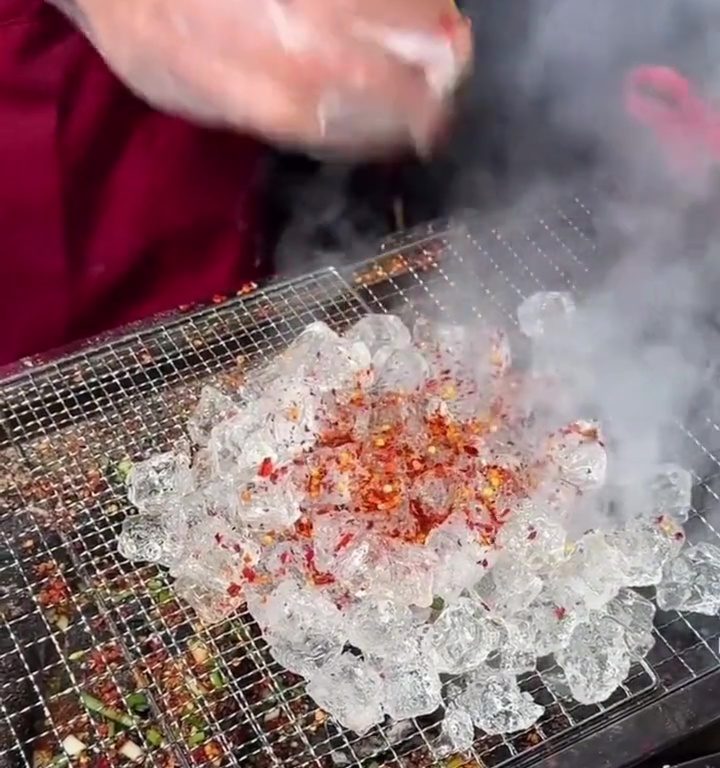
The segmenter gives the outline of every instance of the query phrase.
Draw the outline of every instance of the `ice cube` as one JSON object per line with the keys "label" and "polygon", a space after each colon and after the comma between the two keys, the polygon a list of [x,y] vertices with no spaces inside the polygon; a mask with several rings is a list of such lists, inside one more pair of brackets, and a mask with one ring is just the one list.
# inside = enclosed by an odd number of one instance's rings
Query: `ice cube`
{"label": "ice cube", "polygon": [[280,456],[290,458],[314,445],[319,429],[317,410],[320,404],[319,396],[315,395],[307,384],[292,381],[276,384],[268,395],[261,401],[267,412],[267,428],[274,441],[274,446]]}
{"label": "ice cube", "polygon": [[572,607],[579,602],[593,609],[600,609],[613,598],[624,584],[624,571],[625,561],[621,553],[610,544],[606,536],[598,532],[591,532],[582,537],[576,544],[572,553],[553,573],[554,588],[562,606]]}
{"label": "ice cube", "polygon": [[400,318],[394,315],[384,314],[370,314],[358,321],[345,335],[348,340],[363,342],[369,350],[372,356],[374,365],[379,366],[389,355],[394,350],[408,347],[411,343],[411,333]]}
{"label": "ice cube", "polygon": [[591,704],[605,701],[618,688],[628,675],[631,662],[625,638],[625,632],[622,626],[606,615],[594,614],[588,622],[579,625],[573,632],[567,646],[556,653],[556,658],[564,673],[574,698],[581,704]]}
{"label": "ice cube", "polygon": [[331,715],[343,726],[361,735],[383,720],[382,697],[383,690],[382,681],[377,671],[365,660],[349,653],[344,653],[320,668],[311,678],[307,687],[307,692],[321,708]]}
{"label": "ice cube", "polygon": [[233,591],[232,585],[240,587],[246,578],[243,574],[253,570],[260,557],[260,548],[254,540],[227,523],[221,518],[206,517],[204,524],[194,526],[189,530],[183,557],[175,561],[171,567],[171,574],[176,577],[183,575],[188,577],[196,583]]}
{"label": "ice cube", "polygon": [[439,672],[454,674],[466,673],[478,667],[498,645],[499,635],[496,625],[491,622],[487,613],[473,600],[461,597],[457,602],[446,607],[434,623],[429,627],[425,646],[434,659]]}
{"label": "ice cube", "polygon": [[457,324],[437,322],[424,318],[420,318],[416,321],[413,331],[413,339],[418,347],[433,358],[442,358],[452,368],[452,362],[456,361],[462,364],[473,359],[470,353],[472,342],[472,335],[467,327]]}
{"label": "ice cube", "polygon": [[142,511],[160,511],[170,503],[192,490],[193,481],[189,458],[185,453],[170,452],[157,455],[133,465],[127,478],[129,502]]}
{"label": "ice cube", "polygon": [[609,602],[605,609],[608,615],[623,627],[625,634],[625,641],[630,655],[634,658],[640,659],[644,658],[653,646],[655,642],[652,632],[656,608],[654,604],[633,590],[629,589],[622,589],[615,598]]}
{"label": "ice cube", "polygon": [[268,366],[255,374],[248,381],[248,389],[261,397],[274,385],[279,381],[287,383],[291,380],[308,384],[318,394],[352,384],[356,376],[371,365],[371,355],[364,343],[343,339],[324,322],[314,322],[306,327],[293,343]]}
{"label": "ice cube", "polygon": [[370,368],[373,358],[364,342],[341,338],[323,323],[314,323],[305,330],[287,352],[288,358],[287,368],[294,367],[293,373],[301,377],[314,389],[319,393],[351,385],[361,372]]}
{"label": "ice cube", "polygon": [[488,568],[494,559],[494,550],[482,545],[478,539],[468,528],[463,515],[449,519],[443,526],[435,529],[428,540],[427,547],[435,553],[438,559],[433,578],[433,594],[448,603],[455,602],[465,590],[468,590],[476,584],[481,574],[482,563],[487,563]]}
{"label": "ice cube", "polygon": [[411,348],[394,350],[387,358],[382,366],[376,373],[375,385],[379,391],[396,392],[412,392],[418,390],[425,384],[429,371],[428,363],[419,352]]}
{"label": "ice cube", "polygon": [[416,624],[410,609],[389,600],[362,600],[349,609],[346,615],[349,641],[369,656],[400,661],[410,661],[418,654],[420,645]]}
{"label": "ice cube", "polygon": [[703,542],[693,546],[686,547],[679,556],[666,564],[661,582],[657,588],[657,605],[664,610],[674,610],[713,615],[720,613],[720,548],[712,544]]}
{"label": "ice cube", "polygon": [[566,607],[553,599],[552,593],[548,590],[544,590],[535,602],[527,609],[519,614],[517,618],[524,619],[535,631],[533,646],[536,656],[541,657],[549,655],[566,646],[575,628],[587,612],[580,611]]}
{"label": "ice cube", "polygon": [[537,292],[522,302],[517,311],[518,322],[521,330],[526,336],[532,339],[539,338],[547,334],[561,333],[568,328],[570,322],[576,310],[575,303],[570,293],[564,292],[551,292]]}
{"label": "ice cube", "polygon": [[272,655],[282,666],[300,675],[308,677],[335,658],[339,656],[347,639],[342,615],[333,602],[320,592],[311,588],[302,588],[293,582],[283,581],[263,603],[249,599],[248,606],[251,612],[263,629]]}
{"label": "ice cube", "polygon": [[521,674],[535,670],[537,665],[537,654],[536,647],[537,629],[525,610],[509,618],[499,619],[497,623],[498,631],[497,651],[488,662],[488,666],[499,670],[516,674]]}
{"label": "ice cube", "polygon": [[644,522],[640,520],[633,521],[624,528],[608,533],[608,541],[623,557],[622,565],[625,585],[639,587],[658,585],[661,580],[664,566],[681,551],[685,538],[681,529],[669,518],[658,522]]}
{"label": "ice cube", "polygon": [[207,448],[202,448],[194,454],[191,469],[193,480],[193,485],[195,489],[200,489],[209,485],[214,481],[215,477],[214,467],[211,455]]}
{"label": "ice cube", "polygon": [[176,562],[182,555],[185,547],[185,529],[172,519],[166,516],[157,514],[138,514],[126,518],[123,523],[121,532],[118,539],[118,549],[121,555],[132,562],[149,562],[169,566]]}
{"label": "ice cube", "polygon": [[209,440],[212,429],[221,422],[228,419],[237,412],[238,408],[231,398],[224,394],[214,387],[210,386],[203,386],[198,402],[187,423],[188,434],[196,445],[205,446]]}
{"label": "ice cube", "polygon": [[451,703],[446,710],[441,729],[441,745],[440,750],[444,755],[456,752],[464,752],[472,748],[474,741],[474,728],[472,718],[468,712],[456,704]]}
{"label": "ice cube", "polygon": [[514,674],[484,668],[473,673],[466,690],[459,697],[458,704],[470,714],[475,725],[489,735],[504,734],[524,730],[532,726],[544,712],[544,708],[535,703],[530,694],[521,691]]}
{"label": "ice cube", "polygon": [[369,432],[380,437],[389,435],[396,436],[396,430],[400,429],[403,442],[418,449],[422,447],[426,439],[425,432],[426,428],[425,415],[418,403],[404,395],[391,392],[380,397],[374,398],[369,421]]}
{"label": "ice cube", "polygon": [[557,468],[562,480],[581,491],[596,489],[604,484],[607,471],[607,454],[597,435],[597,431],[593,424],[588,422],[576,422],[553,437],[548,448],[548,456]]}
{"label": "ice cube", "polygon": [[303,376],[314,364],[314,360],[320,358],[327,349],[339,345],[341,341],[339,335],[325,323],[321,321],[317,321],[308,325],[292,343],[272,363],[282,377],[293,376]]}
{"label": "ice cube", "polygon": [[369,404],[357,399],[358,389],[344,389],[323,393],[320,399],[320,404],[317,414],[320,433],[335,435],[338,443],[344,441],[360,440],[368,434],[371,411]]}
{"label": "ice cube", "polygon": [[[304,494],[303,507],[309,509],[326,510],[330,507],[343,507],[350,504],[353,476],[353,471],[357,463],[357,454],[351,450],[321,447],[316,449],[306,457],[296,474],[296,478]],[[333,516],[333,520],[338,520],[339,526],[339,519]]]}
{"label": "ice cube", "polygon": [[220,582],[206,583],[198,583],[190,576],[181,576],[173,583],[173,588],[176,594],[194,610],[202,622],[209,625],[215,624],[226,619],[238,610],[244,599],[241,594],[230,595],[225,584]]}
{"label": "ice cube", "polygon": [[381,664],[380,671],[384,684],[384,709],[394,720],[404,720],[430,714],[436,710],[442,703],[440,678],[437,671],[428,660],[420,657],[411,662],[399,663],[389,659]]}
{"label": "ice cube", "polygon": [[234,522],[256,529],[267,531],[271,530],[280,531],[293,525],[301,516],[300,497],[297,491],[288,481],[287,476],[275,481],[270,479],[256,478],[234,490]]}
{"label": "ice cube", "polygon": [[391,550],[385,549],[379,551],[376,560],[376,570],[369,582],[368,586],[371,595],[378,598],[388,598],[408,606],[429,607],[433,601],[433,574],[437,561],[435,554],[424,547],[401,546]]}
{"label": "ice cube", "polygon": [[673,464],[668,464],[660,466],[652,479],[650,487],[651,493],[651,502],[654,516],[666,516],[678,523],[683,523],[687,520],[691,504],[691,498],[693,483],[692,475],[686,470]]}
{"label": "ice cube", "polygon": [[539,594],[543,585],[542,580],[524,563],[507,554],[503,554],[497,561],[492,568],[478,583],[475,588],[475,593],[478,599],[493,613],[499,616],[507,617],[528,607]]}
{"label": "ice cube", "polygon": [[517,511],[496,537],[496,544],[508,554],[527,565],[531,570],[539,572],[554,566],[565,557],[567,535],[564,527],[541,508],[531,507]]}
{"label": "ice cube", "polygon": [[212,431],[208,445],[215,471],[221,477],[252,468],[259,469],[265,460],[277,463],[278,457],[275,441],[268,429],[264,415],[257,410],[257,404],[252,404],[233,417],[217,425]]}
{"label": "ice cube", "polygon": [[342,542],[342,546],[337,551],[330,569],[337,581],[351,596],[362,597],[372,594],[383,597],[393,594],[393,590],[388,588],[387,581],[381,578],[373,570],[378,567],[384,567],[384,563],[379,565],[377,552],[379,546],[376,539],[367,533],[354,536],[348,543]]}

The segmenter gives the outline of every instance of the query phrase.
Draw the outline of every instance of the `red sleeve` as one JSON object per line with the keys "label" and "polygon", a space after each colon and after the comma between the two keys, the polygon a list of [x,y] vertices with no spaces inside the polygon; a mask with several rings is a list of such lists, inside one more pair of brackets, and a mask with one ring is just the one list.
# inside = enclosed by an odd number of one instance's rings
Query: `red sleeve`
{"label": "red sleeve", "polygon": [[262,149],[253,141],[227,133],[208,131],[154,111],[132,96],[114,77],[87,43],[57,11],[38,0],[0,0],[0,280],[7,289],[0,307],[0,362],[6,362],[160,311],[236,289],[243,281],[257,279],[261,271],[260,210],[264,166]]}

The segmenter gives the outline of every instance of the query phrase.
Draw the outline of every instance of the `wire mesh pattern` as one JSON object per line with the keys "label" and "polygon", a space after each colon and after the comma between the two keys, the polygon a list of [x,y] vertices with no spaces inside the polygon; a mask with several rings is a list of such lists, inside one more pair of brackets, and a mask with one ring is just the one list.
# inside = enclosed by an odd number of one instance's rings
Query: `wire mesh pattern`
{"label": "wire mesh pattern", "polygon": [[[467,756],[440,759],[436,751],[438,717],[377,728],[360,738],[338,728],[304,693],[300,680],[274,663],[254,623],[246,613],[207,628],[173,594],[171,583],[159,569],[130,567],[115,551],[118,528],[128,510],[123,479],[130,461],[167,449],[183,437],[184,425],[203,382],[229,387],[290,342],[311,320],[320,319],[341,330],[369,311],[393,311],[410,320],[419,315],[470,314],[508,325],[521,298],[541,288],[586,290],[596,245],[590,209],[576,198],[507,227],[493,227],[468,217],[462,225],[440,223],[389,242],[379,257],[341,271],[330,269],[147,328],[6,381],[0,389],[0,627],[0,766],[61,767],[70,762],[103,768],[141,759],[152,766],[346,766],[422,768],[433,765],[525,765],[719,667],[720,620],[667,613],[658,616],[657,641],[647,664],[636,664],[624,685],[605,704],[587,707],[559,698],[547,684],[557,671],[547,664],[522,681],[547,712],[531,730],[509,737],[480,738]],[[714,464],[714,471],[702,474],[690,526],[690,540],[716,536],[713,512],[720,501],[720,429],[709,413],[702,434],[685,433],[701,467]],[[82,742],[82,750],[73,758],[73,741]]]}

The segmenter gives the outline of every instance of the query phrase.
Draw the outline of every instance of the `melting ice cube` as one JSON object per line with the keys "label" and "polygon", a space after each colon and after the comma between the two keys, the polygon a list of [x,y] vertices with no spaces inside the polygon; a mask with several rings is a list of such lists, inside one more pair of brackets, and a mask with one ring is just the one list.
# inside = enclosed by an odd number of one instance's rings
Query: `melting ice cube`
{"label": "melting ice cube", "polygon": [[421,657],[412,662],[398,663],[388,660],[379,669],[385,685],[384,709],[393,719],[402,720],[426,715],[435,711],[442,704],[440,679],[437,671],[428,660]]}
{"label": "melting ice cube", "polygon": [[543,713],[544,709],[533,701],[531,695],[520,690],[515,675],[504,672],[494,672],[486,667],[473,673],[466,689],[458,699],[458,704],[470,714],[475,725],[489,735],[508,733],[524,730],[533,725]]}
{"label": "melting ice cube", "polygon": [[496,647],[499,639],[498,629],[491,621],[486,611],[476,602],[468,598],[460,598],[457,602],[446,607],[429,629],[426,641],[426,647],[431,653],[440,672],[456,674],[468,672],[478,667]]}
{"label": "melting ice cube", "polygon": [[720,547],[707,543],[701,543],[694,546],[687,546],[679,556],[666,564],[661,583],[657,586],[657,603],[664,610],[674,610],[694,612],[709,615],[720,614]]}
{"label": "melting ice cube", "polygon": [[128,497],[131,503],[142,511],[160,510],[192,489],[192,476],[189,457],[185,453],[167,452],[133,465],[128,476]]}
{"label": "melting ice cube", "polygon": [[575,303],[571,295],[565,292],[538,292],[525,299],[519,307],[517,312],[518,322],[523,333],[530,338],[535,339],[551,333],[560,333],[567,328],[569,322],[576,310]]}
{"label": "melting ice cube", "polygon": [[321,708],[337,719],[341,725],[361,735],[384,719],[382,704],[383,685],[379,674],[372,665],[360,657],[344,652],[342,655],[330,661],[313,674],[307,687],[307,692]]}
{"label": "melting ice cube", "polygon": [[590,621],[579,625],[573,632],[567,646],[556,653],[556,659],[564,672],[574,698],[582,704],[590,704],[605,701],[615,691],[628,675],[631,662],[626,642],[624,628],[614,620],[605,615],[593,615]]}

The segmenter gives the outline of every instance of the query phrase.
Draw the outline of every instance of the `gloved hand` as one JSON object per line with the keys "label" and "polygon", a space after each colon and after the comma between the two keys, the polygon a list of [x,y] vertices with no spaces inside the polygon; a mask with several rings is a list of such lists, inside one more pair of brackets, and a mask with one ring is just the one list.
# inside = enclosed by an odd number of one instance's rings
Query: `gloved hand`
{"label": "gloved hand", "polygon": [[134,91],[159,108],[212,125],[227,126],[287,145],[357,154],[410,144],[426,150],[442,123],[458,81],[470,65],[472,44],[469,26],[451,0],[69,0],[51,0],[72,14],[111,67]]}

